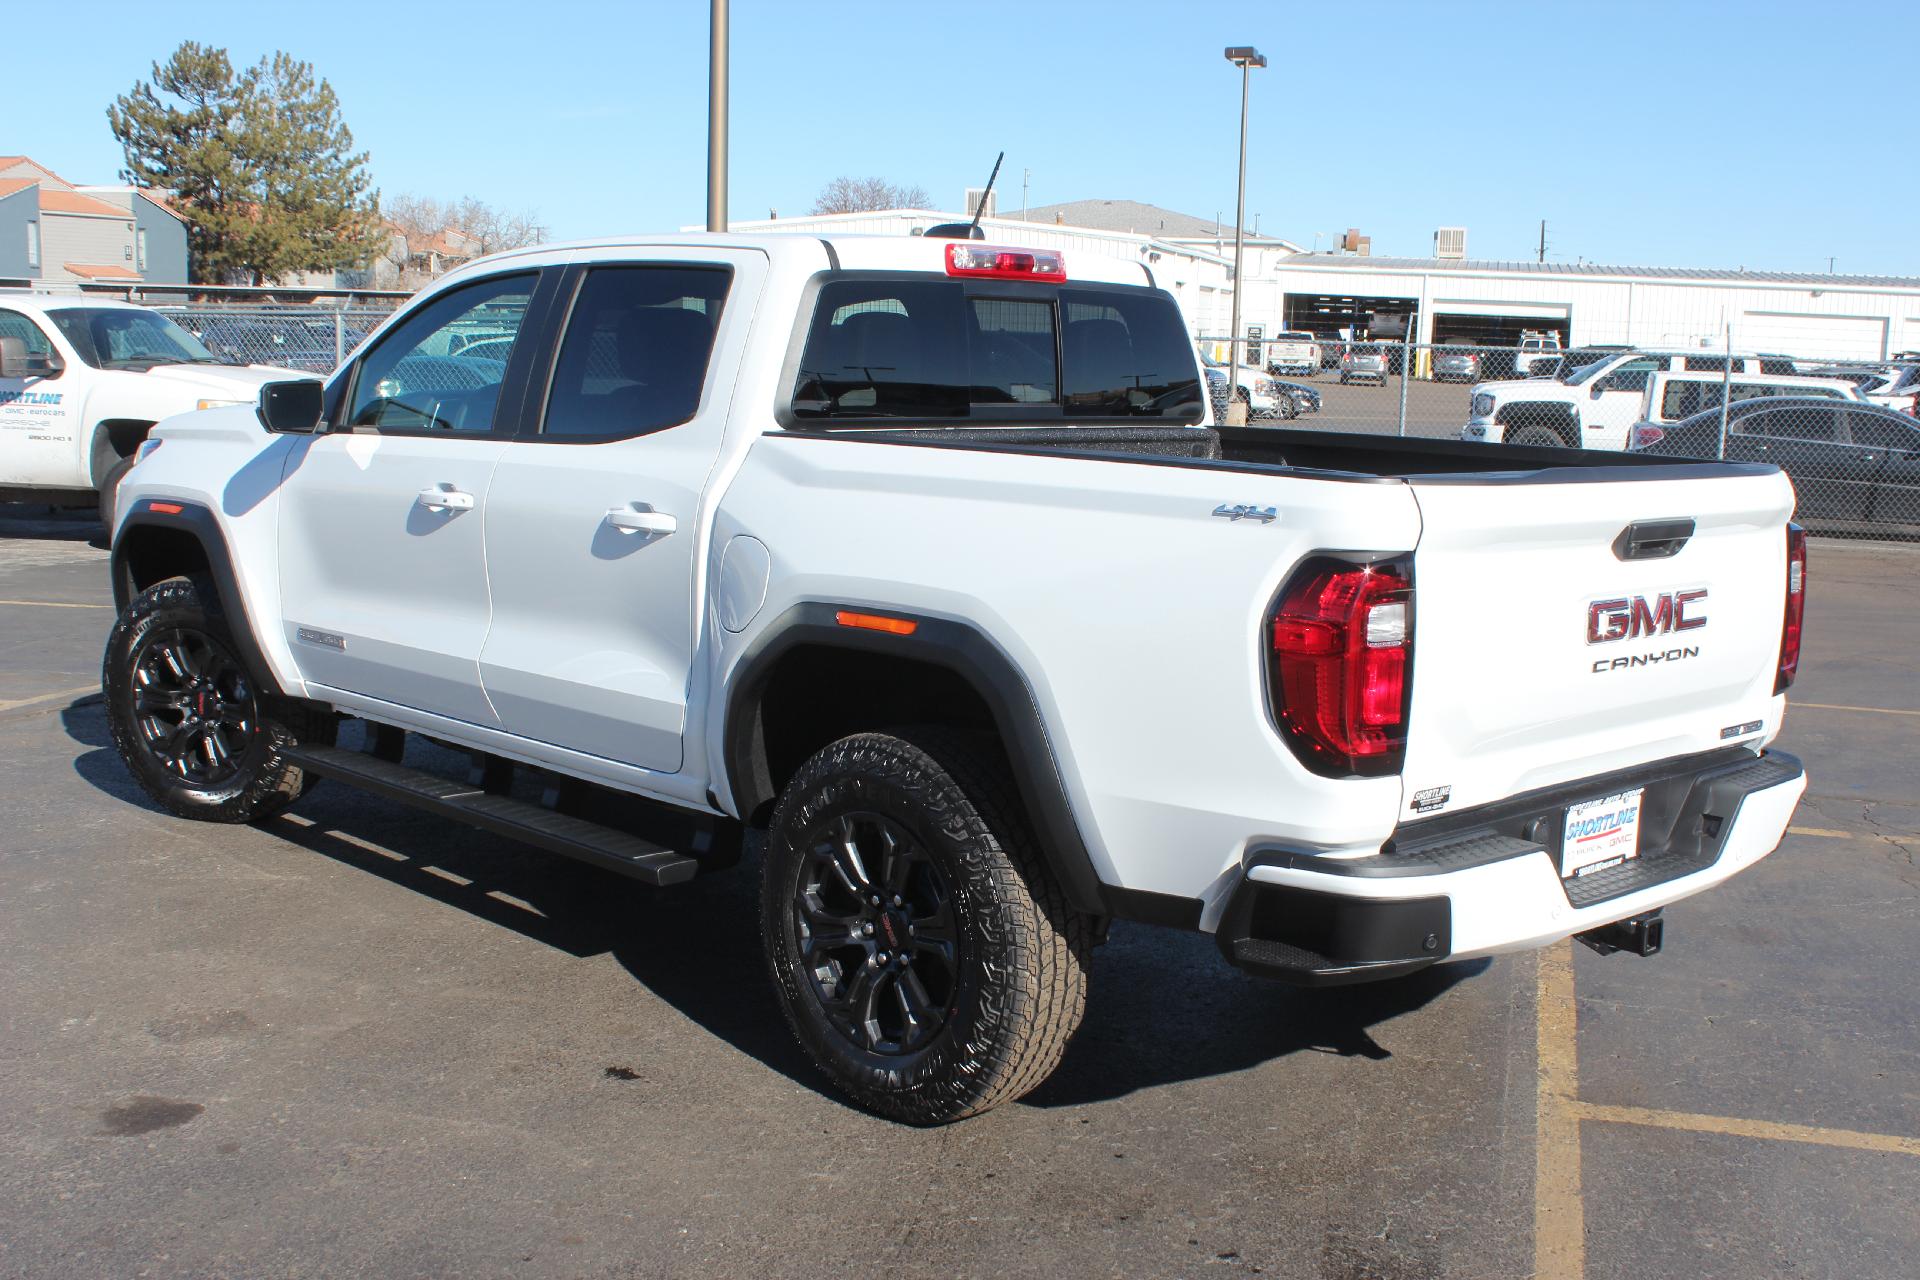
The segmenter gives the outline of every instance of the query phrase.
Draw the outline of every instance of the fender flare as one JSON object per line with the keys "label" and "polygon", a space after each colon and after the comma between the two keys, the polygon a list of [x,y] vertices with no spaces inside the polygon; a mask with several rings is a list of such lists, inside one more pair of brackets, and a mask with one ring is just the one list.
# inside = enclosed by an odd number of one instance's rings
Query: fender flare
{"label": "fender flare", "polygon": [[[142,530],[162,530],[190,536],[200,547],[218,597],[216,607],[225,621],[239,658],[257,690],[274,695],[285,694],[258,642],[223,531],[215,514],[203,504],[183,500],[142,498],[126,516],[115,535],[111,553],[111,575],[116,611],[123,614],[136,594],[132,551],[142,538]],[[155,509],[156,501],[179,510]]]}
{"label": "fender flare", "polygon": [[[761,631],[732,669],[723,719],[723,763],[736,810],[744,816],[776,795],[767,767],[759,712],[770,680],[782,657],[797,647],[811,646],[873,652],[944,667],[966,681],[989,708],[1043,854],[1075,911],[1195,928],[1198,924],[1201,901],[1118,888],[1100,880],[1068,798],[1065,783],[1042,715],[1029,683],[1006,652],[970,624],[866,602],[810,602],[793,605]],[[838,625],[835,612],[850,608],[909,619],[918,625],[908,636]]]}

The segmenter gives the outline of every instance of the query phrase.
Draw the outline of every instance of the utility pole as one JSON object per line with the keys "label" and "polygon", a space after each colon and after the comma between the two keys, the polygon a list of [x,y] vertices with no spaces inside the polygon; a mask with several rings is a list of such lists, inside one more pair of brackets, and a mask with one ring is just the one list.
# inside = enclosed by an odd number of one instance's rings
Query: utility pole
{"label": "utility pole", "polygon": [[1828,274],[1833,274],[1836,260],[1835,256],[1829,256],[1829,263]]}
{"label": "utility pole", "polygon": [[1546,233],[1547,222],[1543,219],[1540,224],[1538,248],[1538,262],[1543,264],[1547,246]]}
{"label": "utility pole", "polygon": [[1022,222],[1028,221],[1028,190],[1031,172],[1030,168],[1023,168],[1022,197]]}
{"label": "utility pole", "polygon": [[708,176],[707,191],[707,231],[726,232],[727,226],[728,190],[728,0],[711,0]]}
{"label": "utility pole", "polygon": [[1238,378],[1243,350],[1241,342],[1242,271],[1244,251],[1244,226],[1245,176],[1250,70],[1256,66],[1264,68],[1268,61],[1252,47],[1230,47],[1224,51],[1227,59],[1243,71],[1242,105],[1240,131],[1235,248],[1233,264],[1233,293],[1231,309],[1229,407],[1235,403],[1239,386]]}

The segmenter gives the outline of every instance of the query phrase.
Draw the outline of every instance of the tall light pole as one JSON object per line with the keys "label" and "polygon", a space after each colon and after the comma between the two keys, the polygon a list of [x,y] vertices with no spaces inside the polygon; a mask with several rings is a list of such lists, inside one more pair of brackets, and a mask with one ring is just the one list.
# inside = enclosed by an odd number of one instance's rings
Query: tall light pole
{"label": "tall light pole", "polygon": [[1264,68],[1267,64],[1265,57],[1252,47],[1236,46],[1225,49],[1225,58],[1242,69],[1243,75],[1242,104],[1240,128],[1235,248],[1233,271],[1233,295],[1231,309],[1231,375],[1229,383],[1229,404],[1238,394],[1241,347],[1241,289],[1244,240],[1245,174],[1250,70],[1255,67]]}
{"label": "tall light pole", "polygon": [[707,231],[726,232],[727,226],[728,190],[728,0],[711,0],[708,176],[707,189]]}

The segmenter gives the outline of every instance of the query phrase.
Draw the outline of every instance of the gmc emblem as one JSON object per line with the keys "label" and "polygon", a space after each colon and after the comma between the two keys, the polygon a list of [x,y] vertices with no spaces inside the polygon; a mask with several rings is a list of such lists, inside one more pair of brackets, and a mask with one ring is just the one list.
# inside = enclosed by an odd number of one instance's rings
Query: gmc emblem
{"label": "gmc emblem", "polygon": [[1695,589],[1644,597],[1620,598],[1592,601],[1588,607],[1586,640],[1589,645],[1620,641],[1696,629],[1706,625],[1707,617],[1698,611],[1689,617],[1689,609],[1700,604],[1708,595],[1708,589]]}

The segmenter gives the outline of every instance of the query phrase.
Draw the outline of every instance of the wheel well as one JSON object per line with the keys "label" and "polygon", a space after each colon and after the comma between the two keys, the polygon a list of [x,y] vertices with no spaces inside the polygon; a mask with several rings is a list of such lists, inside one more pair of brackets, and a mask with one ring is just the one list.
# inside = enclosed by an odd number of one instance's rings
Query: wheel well
{"label": "wheel well", "polygon": [[210,562],[202,542],[190,531],[177,528],[143,526],[129,529],[123,537],[116,559],[128,599],[161,581],[175,577],[208,575]]}
{"label": "wheel well", "polygon": [[92,479],[95,486],[117,462],[131,456],[153,427],[154,422],[128,419],[108,419],[95,426],[91,460]]}
{"label": "wheel well", "polygon": [[1569,447],[1577,447],[1578,439],[1572,411],[1569,407],[1555,404],[1527,403],[1503,407],[1496,416],[1496,421],[1505,428],[1502,434],[1503,442],[1516,431],[1536,426],[1555,432]]}
{"label": "wheel well", "polygon": [[799,645],[780,656],[762,686],[750,721],[752,737],[737,786],[746,794],[735,795],[743,820],[763,826],[785,782],[821,747],[851,734],[910,724],[938,724],[977,732],[1005,759],[994,716],[985,699],[962,675],[945,666],[881,653],[819,645]]}

